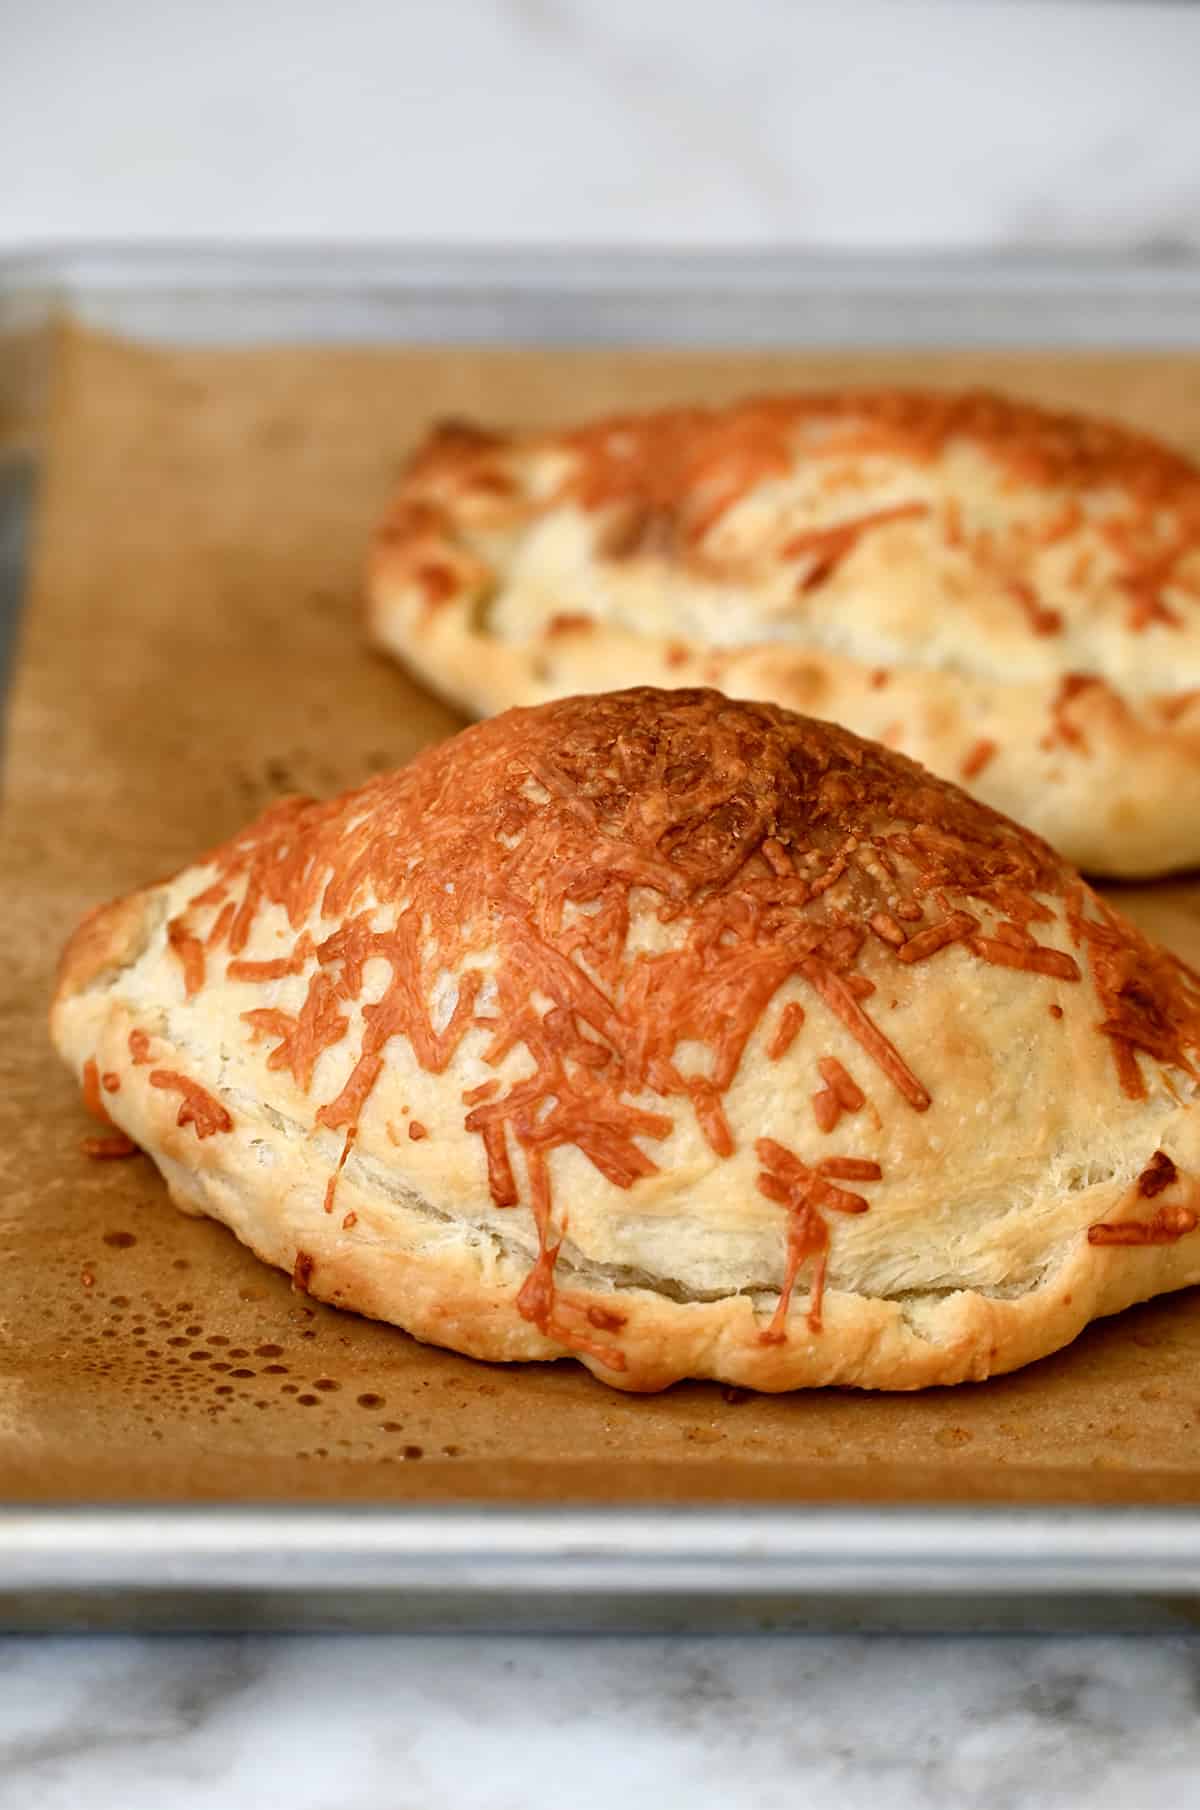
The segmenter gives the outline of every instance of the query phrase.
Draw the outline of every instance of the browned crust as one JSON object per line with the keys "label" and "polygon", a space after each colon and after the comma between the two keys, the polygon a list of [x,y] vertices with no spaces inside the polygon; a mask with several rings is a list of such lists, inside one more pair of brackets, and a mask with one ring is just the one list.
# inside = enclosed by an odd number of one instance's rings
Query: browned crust
{"label": "browned crust", "polygon": [[[435,428],[414,457],[370,548],[365,589],[369,637],[457,705],[481,716],[567,694],[637,684],[716,684],[731,695],[755,696],[828,717],[904,751],[1036,829],[1089,871],[1127,878],[1149,878],[1200,863],[1200,814],[1178,807],[1200,784],[1200,688],[1131,700],[1097,677],[1064,672],[1057,683],[978,678],[949,669],[900,664],[882,673],[856,658],[803,642],[751,641],[721,651],[686,634],[646,635],[560,612],[530,642],[503,642],[486,631],[486,611],[498,574],[467,545],[465,528],[513,525],[538,513],[521,492],[520,461],[531,453],[555,447],[585,459],[584,474],[570,489],[586,507],[613,509],[617,528],[634,512],[677,516],[712,458],[727,457],[748,482],[782,459],[787,434],[806,418],[865,418],[886,443],[928,459],[951,433],[976,438],[1025,483],[1079,486],[1109,484],[1173,510],[1200,537],[1200,474],[1185,457],[1118,424],[1048,411],[987,394],[848,393],[758,398],[721,410],[673,410],[601,420],[559,435],[519,436],[454,423]],[[602,448],[615,435],[631,448],[619,461],[605,460]]]}
{"label": "browned crust", "polygon": [[[166,1080],[191,1073],[219,1088],[216,1066],[172,1040],[165,1014],[148,1050],[139,1052],[130,1035],[143,1027],[120,995],[119,974],[143,945],[159,894],[143,893],[91,915],[68,951],[55,1004],[55,1040],[78,1071],[90,1063],[119,1080],[108,1101],[113,1120],[160,1164],[178,1206],[214,1217],[315,1296],[397,1324],[417,1337],[482,1358],[509,1361],[576,1356],[613,1387],[651,1391],[690,1375],[775,1391],[833,1383],[902,1390],[976,1379],[1019,1367],[1068,1343],[1089,1320],[1200,1278],[1200,1111],[1182,1106],[1145,1133],[1154,1143],[1122,1154],[1137,1159],[1134,1177],[1062,1195],[1051,1189],[1028,1206],[1049,1228],[1041,1282],[1013,1298],[972,1288],[896,1297],[829,1289],[823,1325],[809,1326],[794,1312],[785,1343],[767,1338],[773,1306],[734,1292],[713,1300],[678,1301],[648,1287],[590,1286],[566,1273],[561,1288],[583,1315],[620,1316],[621,1369],[531,1323],[519,1305],[529,1259],[510,1249],[490,1268],[481,1260],[465,1216],[458,1236],[429,1238],[429,1212],[380,1192],[351,1162],[340,1175],[336,1215],[320,1205],[327,1156],[314,1147],[313,1115],[298,1118],[290,1135],[245,1092],[220,1103],[208,1126],[187,1115]],[[1153,1222],[1172,1234],[1163,1243],[1092,1242],[1088,1230]],[[1097,1086],[1097,1103],[1112,1097],[1108,1067],[1083,1065],[1078,1084]],[[269,1185],[258,1155],[263,1143],[274,1146]],[[843,732],[824,730],[829,743],[849,743]],[[496,737],[495,725],[470,736]]]}
{"label": "browned crust", "polygon": [[[403,1327],[419,1339],[490,1361],[534,1361],[572,1357],[613,1388],[651,1393],[692,1377],[772,1392],[838,1385],[897,1392],[976,1381],[1013,1371],[1069,1345],[1089,1323],[1153,1296],[1200,1281],[1200,1237],[1174,1245],[1093,1247],[1080,1234],[1046,1283],[1013,1300],[965,1289],[940,1307],[935,1337],[925,1338],[907,1322],[900,1302],[848,1292],[826,1291],[821,1331],[814,1333],[794,1319],[785,1344],[763,1341],[770,1316],[741,1295],[714,1302],[680,1303],[645,1289],[571,1290],[572,1300],[605,1316],[620,1311],[622,1370],[613,1369],[594,1356],[549,1341],[518,1313],[516,1288],[487,1288],[448,1267],[390,1253],[383,1259],[347,1245],[314,1256],[306,1289],[315,1297]],[[1200,1176],[1182,1175],[1174,1198],[1200,1210]],[[1145,1206],[1130,1189],[1109,1215],[1145,1218]],[[288,1256],[261,1249],[257,1254],[287,1270]]]}
{"label": "browned crust", "polygon": [[[97,1059],[122,1077],[112,1103],[113,1118],[163,1167],[172,1199],[180,1209],[221,1220],[263,1260],[291,1274],[312,1297],[400,1326],[416,1338],[492,1362],[543,1361],[573,1357],[609,1385],[631,1392],[653,1392],[691,1376],[772,1392],[837,1384],[897,1392],[977,1380],[1012,1371],[1068,1345],[1089,1322],[1157,1294],[1200,1282],[1200,1233],[1145,1247],[1090,1244],[1085,1223],[1067,1235],[1052,1254],[1042,1284],[1010,1300],[966,1288],[936,1303],[920,1331],[903,1301],[843,1291],[827,1291],[823,1327],[814,1334],[794,1315],[786,1344],[763,1343],[770,1312],[743,1295],[683,1304],[645,1288],[590,1289],[570,1284],[571,1299],[602,1314],[621,1313],[622,1370],[558,1343],[522,1317],[516,1303],[526,1266],[515,1258],[501,1278],[483,1276],[468,1244],[438,1243],[436,1256],[404,1243],[423,1222],[387,1203],[396,1233],[369,1243],[342,1235],[339,1224],[347,1208],[366,1221],[378,1216],[381,1202],[347,1171],[339,1184],[339,1213],[298,1218],[293,1203],[311,1179],[304,1149],[276,1145],[280,1163],[270,1195],[245,1184],[257,1172],[248,1141],[272,1136],[265,1120],[242,1121],[231,1135],[200,1141],[177,1121],[176,1102],[150,1086],[146,1068],[132,1064],[127,1044],[133,1016],[114,1005],[97,1044]],[[1200,1215],[1200,1143],[1194,1110],[1178,1114],[1180,1156],[1172,1186],[1148,1204],[1137,1179],[1088,1190],[1086,1218],[1108,1224],[1146,1220],[1164,1202]],[[187,1053],[159,1041],[157,1060],[187,1062]]]}
{"label": "browned crust", "polygon": [[[865,450],[899,452],[919,463],[929,460],[951,439],[969,439],[984,449],[1015,479],[1034,486],[1112,486],[1156,507],[1177,511],[1193,541],[1200,540],[1200,470],[1182,454],[1115,421],[1050,410],[988,392],[850,391],[755,397],[717,409],[679,408],[605,417],[556,434],[520,435],[456,420],[436,423],[412,457],[372,542],[371,577],[412,580],[417,567],[444,562],[453,570],[465,552],[457,524],[465,506],[479,524],[502,523],[538,513],[523,495],[515,459],[554,448],[572,455],[577,465],[566,489],[588,509],[620,504],[660,516],[689,508],[696,492],[717,478],[722,505],[764,476],[786,469],[794,455],[791,437],[797,428],[811,421],[864,423]],[[433,608],[450,596],[427,598]]]}
{"label": "browned crust", "polygon": [[[1055,410],[979,388],[960,392],[892,388],[756,395],[719,407],[675,407],[605,416],[557,433],[523,436],[460,419],[436,422],[410,462],[404,484],[503,496],[512,494],[504,456],[519,446],[561,446],[582,454],[593,476],[588,498],[617,487],[616,473],[629,474],[620,487],[662,491],[669,484],[691,483],[696,460],[711,459],[732,447],[746,463],[771,456],[776,437],[811,421],[866,423],[872,431],[871,447],[900,450],[917,459],[930,457],[952,438],[972,439],[1027,483],[1078,487],[1108,483],[1155,497],[1156,502],[1194,507],[1200,499],[1200,473],[1188,457],[1114,419]],[[606,449],[619,438],[619,451],[610,458]]]}
{"label": "browned crust", "polygon": [[59,960],[55,980],[55,1006],[87,990],[119,969],[131,965],[146,946],[153,921],[156,895],[153,889],[145,889],[94,908],[87,913],[68,941]]}

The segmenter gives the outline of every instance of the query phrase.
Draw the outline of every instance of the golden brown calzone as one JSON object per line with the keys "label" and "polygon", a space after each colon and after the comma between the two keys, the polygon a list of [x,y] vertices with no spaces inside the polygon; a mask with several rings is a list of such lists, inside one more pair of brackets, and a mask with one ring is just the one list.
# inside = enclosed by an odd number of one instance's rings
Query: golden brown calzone
{"label": "golden brown calzone", "polygon": [[1051,413],[994,396],[849,393],[614,418],[557,434],[507,435],[455,424],[436,431],[411,463],[373,545],[368,581],[369,627],[376,641],[473,714],[631,683],[710,684],[829,718],[905,752],[1031,826],[1089,871],[1144,876],[1200,863],[1200,474],[1185,458],[1116,425]]}
{"label": "golden brown calzone", "polygon": [[901,757],[833,726],[710,691],[643,689],[567,700],[498,716],[333,802],[286,801],[178,876],[91,915],[66,949],[53,1015],[54,1038],[94,1100],[159,1166],[178,1205],[214,1216],[313,1294],[482,1359],[549,1359],[572,1353],[613,1386],[653,1390],[690,1375],[777,1390],[832,1382],[901,1390],[1004,1372],[1068,1343],[1091,1318],[1200,1278],[1200,976],[1142,937],[1036,837]]}

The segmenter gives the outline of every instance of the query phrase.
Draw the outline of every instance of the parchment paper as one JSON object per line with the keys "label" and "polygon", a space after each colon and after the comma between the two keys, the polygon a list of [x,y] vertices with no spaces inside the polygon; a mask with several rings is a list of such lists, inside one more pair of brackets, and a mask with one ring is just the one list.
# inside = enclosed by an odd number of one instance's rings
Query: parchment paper
{"label": "parchment paper", "polygon": [[[266,1499],[569,1501],[1194,1501],[1200,1498],[1200,1291],[1166,1299],[1092,1328],[1068,1352],[988,1385],[885,1398],[842,1391],[763,1399],[693,1384],[650,1399],[616,1395],[571,1364],[495,1369],[418,1345],[400,1332],[311,1304],[214,1224],[186,1219],[169,1205],[149,1160],[93,1164],[79,1150],[90,1125],[43,1029],[53,966],[63,940],[86,907],[166,872],[237,828],[276,793],[350,785],[459,726],[453,714],[361,644],[358,599],[362,547],[406,449],[430,416],[463,413],[518,423],[563,421],[594,409],[844,379],[999,383],[1043,400],[1110,410],[1200,450],[1200,360],[1122,357],[785,357],[446,350],[168,350],[141,348],[64,329],[57,338],[35,568],[10,704],[0,881],[0,1496],[9,1500]],[[1200,885],[1128,890],[1124,903],[1188,954],[1200,959]]]}

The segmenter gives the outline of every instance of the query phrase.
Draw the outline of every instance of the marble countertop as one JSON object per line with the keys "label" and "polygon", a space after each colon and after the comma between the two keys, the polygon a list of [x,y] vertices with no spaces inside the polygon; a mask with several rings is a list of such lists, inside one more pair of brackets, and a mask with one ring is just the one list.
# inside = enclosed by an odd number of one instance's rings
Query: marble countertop
{"label": "marble countertop", "polygon": [[[76,238],[395,241],[836,247],[1099,246],[1134,253],[1200,249],[1200,6],[915,0],[796,6],[789,0],[583,0],[293,1],[284,7],[40,0],[6,36],[0,64],[0,250]],[[759,1639],[129,1638],[0,1640],[0,1810],[226,1810],[285,1805],[292,1810],[673,1810],[792,1810],[1074,1810],[1188,1803],[1200,1763],[1200,1644],[1184,1639]]]}
{"label": "marble countertop", "polygon": [[1078,1810],[1127,1810],[1192,1802],[1200,1759],[1200,1645],[1185,1637],[1022,1639],[810,1637],[465,1639],[368,1637],[33,1640],[0,1642],[0,1810],[277,1810],[614,1810],[794,1810]]}
{"label": "marble countertop", "polygon": [[0,246],[82,237],[393,240],[876,247],[1026,245],[1165,250],[1200,246],[1200,134],[1194,90],[1200,59],[1200,7],[1167,3],[1086,4],[1079,0],[869,0],[652,0],[340,0],[162,5],[159,0],[39,0],[5,36],[0,72]]}

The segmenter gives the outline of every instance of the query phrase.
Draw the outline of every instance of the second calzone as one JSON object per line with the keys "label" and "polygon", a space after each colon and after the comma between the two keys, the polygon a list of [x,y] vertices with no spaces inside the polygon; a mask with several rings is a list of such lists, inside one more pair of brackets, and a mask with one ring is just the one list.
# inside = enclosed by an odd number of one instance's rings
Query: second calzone
{"label": "second calzone", "polygon": [[834,720],[911,756],[1033,828],[1086,870],[1143,877],[1200,863],[1200,474],[1183,456],[1117,425],[1059,414],[985,394],[850,393],[762,398],[719,409],[692,408],[603,420],[566,432],[520,436],[452,423],[435,430],[412,461],[374,543],[368,585],[371,635],[445,695],[477,715],[626,684],[712,685]]}

